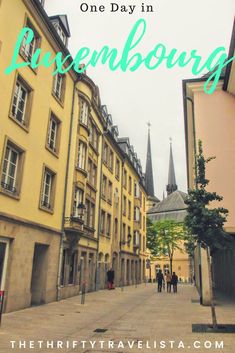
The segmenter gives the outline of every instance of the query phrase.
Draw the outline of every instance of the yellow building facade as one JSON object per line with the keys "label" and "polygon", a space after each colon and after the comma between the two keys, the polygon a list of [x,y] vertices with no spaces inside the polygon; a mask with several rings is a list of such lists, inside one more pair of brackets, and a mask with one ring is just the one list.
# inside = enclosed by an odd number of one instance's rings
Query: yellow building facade
{"label": "yellow building facade", "polygon": [[[1,0],[0,5],[0,94],[2,99],[1,110],[0,149],[1,160],[0,211],[0,289],[5,291],[4,311],[11,311],[60,299],[79,294],[83,286],[88,291],[106,287],[106,271],[111,266],[115,268],[116,276],[116,285],[135,283],[129,271],[135,271],[134,277],[141,281],[145,276],[146,211],[144,207],[146,196],[140,163],[130,145],[125,152],[118,136],[117,127],[113,126],[106,108],[102,105],[98,88],[86,74],[78,75],[71,70],[65,75],[52,75],[54,67],[33,69],[29,67],[20,68],[7,76],[3,73],[11,61],[14,46],[19,33],[26,26],[34,31],[34,38],[29,44],[26,36],[22,41],[17,63],[23,63],[31,58],[36,49],[40,48],[42,53],[50,51],[54,56],[58,51],[68,56],[67,46],[70,33],[66,16],[47,17],[43,7],[43,1],[33,0],[8,1]],[[131,181],[131,191],[122,186],[124,169]],[[134,183],[138,184],[142,196],[134,196]],[[129,214],[123,214],[124,194],[126,199]],[[14,23],[10,32],[8,28],[9,20]],[[127,228],[124,236],[122,232],[124,222]],[[137,221],[135,212],[141,214]],[[106,187],[102,184],[106,176]],[[139,211],[134,210],[138,203]],[[106,145],[108,153],[106,161]]]}

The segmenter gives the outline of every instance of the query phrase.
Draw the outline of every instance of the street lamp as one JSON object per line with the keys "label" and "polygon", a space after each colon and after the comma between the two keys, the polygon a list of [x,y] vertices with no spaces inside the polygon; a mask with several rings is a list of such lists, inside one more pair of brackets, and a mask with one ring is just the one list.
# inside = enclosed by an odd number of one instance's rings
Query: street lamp
{"label": "street lamp", "polygon": [[78,213],[78,217],[82,220],[84,216],[86,208],[86,207],[82,202],[80,203],[79,203],[77,207]]}

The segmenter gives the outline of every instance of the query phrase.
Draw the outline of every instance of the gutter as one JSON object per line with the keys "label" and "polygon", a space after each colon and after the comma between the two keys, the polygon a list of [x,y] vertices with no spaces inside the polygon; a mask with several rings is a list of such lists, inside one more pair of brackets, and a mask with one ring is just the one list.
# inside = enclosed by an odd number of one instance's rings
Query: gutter
{"label": "gutter", "polygon": [[74,106],[76,90],[76,86],[77,84],[80,80],[80,74],[74,82],[73,92],[72,105],[70,121],[69,138],[68,151],[67,155],[66,170],[65,180],[64,191],[64,198],[62,215],[61,228],[60,246],[59,255],[59,263],[57,281],[57,300],[58,302],[61,298],[61,288],[60,284],[61,272],[63,253],[63,241],[65,237],[64,223],[65,217],[66,206],[67,192],[68,185],[69,169],[71,150],[71,142],[74,118]]}

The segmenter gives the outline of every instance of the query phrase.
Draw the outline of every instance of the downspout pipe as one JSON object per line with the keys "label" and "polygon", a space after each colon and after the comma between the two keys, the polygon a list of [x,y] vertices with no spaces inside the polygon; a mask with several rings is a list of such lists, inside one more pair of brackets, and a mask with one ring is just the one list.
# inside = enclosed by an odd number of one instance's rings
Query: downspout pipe
{"label": "downspout pipe", "polygon": [[69,174],[70,156],[71,154],[72,134],[74,119],[74,107],[76,90],[76,86],[77,84],[80,80],[81,76],[79,75],[74,82],[73,91],[72,103],[71,112],[70,123],[69,136],[69,140],[67,158],[66,167],[65,182],[64,189],[63,208],[62,212],[61,229],[60,245],[59,256],[59,264],[58,268],[57,285],[57,300],[58,302],[61,298],[61,289],[60,282],[62,266],[63,250],[63,242],[65,238],[64,222],[65,220],[66,205],[68,182]]}
{"label": "downspout pipe", "polygon": [[[195,117],[195,108],[193,99],[187,96],[184,98],[191,103],[192,109],[192,114],[193,132],[193,137],[194,155],[195,174],[195,185],[196,189],[198,188],[197,177],[197,157],[196,138]],[[201,305],[203,301],[202,294],[202,288],[203,284],[202,279],[201,257],[201,246],[199,242],[198,245],[199,265],[199,276],[200,294],[200,303]]]}
{"label": "downspout pipe", "polygon": [[106,127],[102,135],[101,157],[100,174],[100,183],[99,194],[98,213],[98,225],[97,244],[97,250],[96,248],[97,254],[96,259],[95,278],[95,291],[98,291],[99,289],[98,263],[99,259],[98,258],[99,254],[100,242],[101,224],[101,197],[102,183],[102,179],[103,167],[102,169],[103,164],[103,160],[104,142],[104,138],[105,136],[108,132],[107,127]]}

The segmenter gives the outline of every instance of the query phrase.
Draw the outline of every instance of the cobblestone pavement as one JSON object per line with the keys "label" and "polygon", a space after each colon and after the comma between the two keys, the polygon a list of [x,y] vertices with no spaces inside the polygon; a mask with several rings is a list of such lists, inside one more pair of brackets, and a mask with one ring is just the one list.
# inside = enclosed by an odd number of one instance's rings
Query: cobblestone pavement
{"label": "cobblestone pavement", "polygon": [[[146,353],[161,352],[165,353],[182,352],[212,352],[235,353],[235,334],[192,333],[192,323],[210,323],[210,308],[201,306],[197,303],[198,296],[194,287],[190,285],[181,285],[177,294],[163,292],[157,294],[155,283],[137,286],[125,287],[123,291],[119,288],[112,291],[107,290],[86,294],[86,305],[81,305],[79,296],[65,300],[4,315],[0,332],[0,353],[36,353],[67,352],[76,353],[121,352]],[[235,303],[231,301],[217,302],[217,311],[219,324],[230,324],[235,323]],[[93,332],[97,329],[104,329],[106,332]],[[12,348],[10,341],[15,341],[15,348]],[[223,350],[221,341],[223,341]]]}

